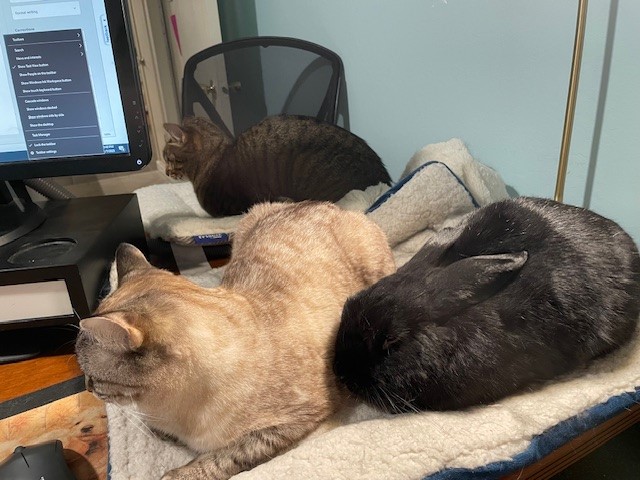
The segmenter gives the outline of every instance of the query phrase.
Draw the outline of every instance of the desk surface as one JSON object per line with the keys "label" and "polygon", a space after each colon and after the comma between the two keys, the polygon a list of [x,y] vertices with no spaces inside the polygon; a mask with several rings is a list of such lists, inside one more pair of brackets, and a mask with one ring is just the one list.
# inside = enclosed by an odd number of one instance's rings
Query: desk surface
{"label": "desk surface", "polygon": [[36,392],[82,375],[80,368],[75,360],[74,353],[52,356],[46,356],[0,366],[3,382],[2,390],[0,392],[0,403],[22,396]]}
{"label": "desk surface", "polygon": [[3,380],[0,395],[0,410],[3,414],[0,420],[0,461],[9,456],[18,445],[31,445],[55,439],[62,440],[66,460],[78,480],[107,480],[108,445],[106,412],[103,402],[84,390],[82,374],[73,354],[67,354],[46,356],[0,366],[0,376]]}

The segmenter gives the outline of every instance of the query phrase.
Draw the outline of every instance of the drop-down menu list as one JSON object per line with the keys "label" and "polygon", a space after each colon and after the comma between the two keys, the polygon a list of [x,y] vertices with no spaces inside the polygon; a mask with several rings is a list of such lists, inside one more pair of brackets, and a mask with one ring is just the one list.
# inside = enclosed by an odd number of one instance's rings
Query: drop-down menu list
{"label": "drop-down menu list", "polygon": [[4,35],[7,52],[29,159],[34,160],[45,158],[98,154],[104,153],[81,29]]}

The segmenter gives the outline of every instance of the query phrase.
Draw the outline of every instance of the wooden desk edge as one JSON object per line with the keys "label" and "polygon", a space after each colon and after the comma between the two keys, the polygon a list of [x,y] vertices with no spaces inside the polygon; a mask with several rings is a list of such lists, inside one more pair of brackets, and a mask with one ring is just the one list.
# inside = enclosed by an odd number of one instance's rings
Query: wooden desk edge
{"label": "wooden desk edge", "polygon": [[640,404],[636,404],[605,422],[589,430],[558,448],[550,454],[533,464],[501,478],[501,480],[542,480],[549,479],[574,463],[578,461],[636,423],[640,420]]}
{"label": "wooden desk edge", "polygon": [[44,356],[9,364],[0,365],[0,376],[3,380],[2,390],[0,392],[0,403],[23,396],[83,375],[77,362],[75,353],[51,356]]}

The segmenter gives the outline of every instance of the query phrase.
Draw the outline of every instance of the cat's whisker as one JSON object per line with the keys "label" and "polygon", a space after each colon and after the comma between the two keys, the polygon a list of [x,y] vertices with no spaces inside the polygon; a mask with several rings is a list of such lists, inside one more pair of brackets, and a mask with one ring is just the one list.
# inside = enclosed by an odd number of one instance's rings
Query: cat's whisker
{"label": "cat's whisker", "polygon": [[420,413],[420,410],[415,407],[411,402],[402,397],[398,394],[395,392],[391,391],[387,392],[387,393],[391,395],[398,400],[410,410],[411,412],[416,413]]}
{"label": "cat's whisker", "polygon": [[56,347],[55,351],[58,352],[65,349],[67,346],[75,344],[75,339],[73,339],[68,341],[67,341]]}
{"label": "cat's whisker", "polygon": [[389,411],[386,407],[384,402],[377,391],[375,391],[370,394],[365,395],[365,399],[369,402],[377,409],[381,411]]}
{"label": "cat's whisker", "polygon": [[159,421],[166,420],[162,417],[143,412],[139,410],[129,410],[131,413],[142,419],[143,418],[153,420],[161,420]]}
{"label": "cat's whisker", "polygon": [[146,436],[151,439],[156,438],[156,437],[150,428],[139,418],[132,411],[121,405],[117,403],[111,403],[117,407],[124,416],[126,420],[130,422],[137,429]]}
{"label": "cat's whisker", "polygon": [[403,410],[400,409],[392,399],[383,386],[379,387],[380,392],[384,395],[388,402],[388,405],[393,409],[391,410],[395,413],[403,413]]}

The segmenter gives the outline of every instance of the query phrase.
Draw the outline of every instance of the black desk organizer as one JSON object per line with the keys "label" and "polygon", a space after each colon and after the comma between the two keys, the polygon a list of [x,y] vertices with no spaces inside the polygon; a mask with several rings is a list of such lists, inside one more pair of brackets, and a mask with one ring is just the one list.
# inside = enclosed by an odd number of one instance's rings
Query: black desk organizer
{"label": "black desk organizer", "polygon": [[[108,272],[117,246],[122,242],[132,243],[146,253],[147,249],[137,198],[134,194],[117,195],[49,201],[41,205],[47,216],[45,222],[36,230],[0,248],[0,296],[3,286],[21,285],[27,288],[40,283],[63,280],[73,310],[70,314],[0,321],[0,362],[25,358],[46,348],[48,343],[54,343],[55,333],[65,329],[75,334],[80,319],[89,316],[96,306],[108,278]],[[23,299],[15,301],[28,301],[28,295]]]}

